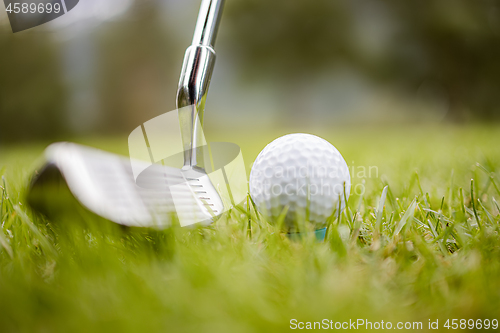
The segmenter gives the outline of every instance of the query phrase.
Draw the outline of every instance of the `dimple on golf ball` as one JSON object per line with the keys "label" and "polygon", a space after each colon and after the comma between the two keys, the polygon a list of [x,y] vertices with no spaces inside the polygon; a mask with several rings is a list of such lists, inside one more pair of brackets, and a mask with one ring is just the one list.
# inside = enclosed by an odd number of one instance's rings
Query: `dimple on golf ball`
{"label": "dimple on golf ball", "polygon": [[327,219],[339,210],[343,210],[345,206],[345,201],[349,198],[351,182],[348,166],[339,151],[327,141],[315,135],[299,133],[286,135],[275,140],[266,146],[258,156],[252,167],[249,182],[250,194],[259,211],[275,222],[286,211],[284,219],[285,227],[291,232],[303,221],[314,224],[316,229],[326,226]]}

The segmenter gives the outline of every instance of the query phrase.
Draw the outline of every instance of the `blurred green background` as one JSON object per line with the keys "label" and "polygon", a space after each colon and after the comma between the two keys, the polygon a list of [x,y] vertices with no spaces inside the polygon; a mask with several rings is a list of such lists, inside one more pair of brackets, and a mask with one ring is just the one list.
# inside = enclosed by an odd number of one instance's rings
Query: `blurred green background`
{"label": "blurred green background", "polygon": [[[306,320],[366,318],[370,320],[440,320],[442,326],[446,319],[497,319],[500,302],[500,189],[499,107],[500,77],[500,1],[428,0],[413,1],[379,0],[296,1],[227,0],[216,48],[218,57],[207,104],[206,130],[209,141],[230,141],[240,145],[248,167],[267,142],[290,132],[310,132],[331,141],[342,153],[350,169],[353,184],[366,184],[365,196],[352,195],[344,215],[331,224],[326,243],[289,242],[285,236],[252,214],[250,236],[245,213],[203,230],[170,228],[162,231],[127,230],[87,215],[81,208],[66,220],[50,220],[31,212],[24,196],[37,159],[50,141],[69,140],[127,155],[127,135],[140,124],[175,107],[175,95],[184,51],[191,41],[200,0],[82,0],[74,10],[53,22],[13,35],[4,10],[0,10],[0,221],[0,332],[75,332],[104,331],[241,332],[288,331],[290,317]],[[416,199],[415,218],[401,235],[394,232]],[[359,166],[377,166],[374,177],[361,177],[355,172]],[[380,198],[385,186],[389,186],[385,206]]]}
{"label": "blurred green background", "polygon": [[[272,128],[277,125],[298,126],[303,130],[383,124],[407,124],[491,122],[500,119],[500,1],[435,0],[413,1],[380,0],[296,1],[232,0],[227,2],[216,47],[218,58],[207,105],[206,129],[215,131],[236,126],[252,129],[256,126]],[[175,94],[185,48],[190,44],[200,0],[87,0],[81,2],[75,9],[57,20],[21,33],[12,34],[4,9],[0,16],[0,146],[14,142],[40,139],[45,142],[82,136],[127,134],[142,123],[175,107]]]}

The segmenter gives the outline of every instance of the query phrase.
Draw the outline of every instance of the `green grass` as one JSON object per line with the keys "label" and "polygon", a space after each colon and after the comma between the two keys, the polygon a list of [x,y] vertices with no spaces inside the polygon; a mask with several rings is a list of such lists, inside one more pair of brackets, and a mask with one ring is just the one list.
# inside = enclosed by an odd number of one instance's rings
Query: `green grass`
{"label": "green grass", "polygon": [[[381,129],[355,128],[315,132],[337,145],[350,167],[354,165],[353,184],[365,184],[364,196],[352,195],[347,210],[329,225],[326,242],[320,244],[309,237],[293,242],[250,210],[251,227],[248,231],[248,214],[238,211],[209,228],[191,229],[174,228],[162,231],[126,229],[94,217],[77,208],[72,216],[51,221],[31,212],[24,199],[27,180],[44,145],[8,147],[0,151],[0,172],[5,182],[0,190],[0,332],[135,332],[139,331],[184,332],[239,332],[288,331],[293,317],[299,321],[319,321],[326,318],[334,321],[365,320],[390,322],[421,321],[425,330],[429,320],[439,319],[441,329],[446,319],[500,319],[500,207],[500,127],[490,126]],[[220,133],[213,140],[227,140],[240,144],[248,166],[266,143],[292,129],[277,129],[272,134]],[[125,139],[93,140],[87,143],[126,153]],[[356,174],[359,166],[376,166],[379,174],[365,179]]]}

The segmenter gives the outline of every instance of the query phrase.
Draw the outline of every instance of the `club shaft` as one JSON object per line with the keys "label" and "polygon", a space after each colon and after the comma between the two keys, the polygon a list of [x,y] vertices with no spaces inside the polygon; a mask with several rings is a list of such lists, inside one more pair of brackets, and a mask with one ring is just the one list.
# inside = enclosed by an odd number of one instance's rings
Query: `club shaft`
{"label": "club shaft", "polygon": [[200,10],[193,38],[192,45],[202,45],[207,46],[214,47],[217,34],[222,14],[222,12],[225,0],[203,0],[201,4]]}

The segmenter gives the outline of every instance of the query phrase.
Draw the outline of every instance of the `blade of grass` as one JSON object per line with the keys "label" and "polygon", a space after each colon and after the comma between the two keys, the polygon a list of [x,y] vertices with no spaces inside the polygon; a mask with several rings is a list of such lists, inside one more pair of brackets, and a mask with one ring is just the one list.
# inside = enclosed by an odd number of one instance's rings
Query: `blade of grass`
{"label": "blade of grass", "polygon": [[388,190],[388,186],[385,186],[382,192],[379,202],[376,215],[377,218],[375,227],[379,232],[381,231],[382,219],[385,202]]}
{"label": "blade of grass", "polygon": [[462,212],[463,212],[464,218],[466,218],[465,203],[464,199],[463,190],[464,189],[460,188],[459,191],[460,200]]}
{"label": "blade of grass", "polygon": [[[283,208],[280,214],[276,220],[276,225],[278,226],[279,230],[283,230],[283,227],[288,210],[289,210],[289,206],[288,205],[284,207]],[[299,221],[296,221],[299,229],[299,232],[301,232],[300,230],[300,226],[298,222]]]}
{"label": "blade of grass", "polygon": [[479,228],[481,229],[482,228],[480,219],[479,219],[476,208],[475,204],[474,193],[474,179],[471,179],[471,201],[475,218]]}
{"label": "blade of grass", "polygon": [[488,171],[485,167],[478,163],[477,162],[477,166],[483,171],[484,171],[489,178],[489,180],[495,189],[498,195],[500,195],[500,190],[496,183],[495,178],[495,174],[492,172]]}
{"label": "blade of grass", "polygon": [[401,231],[407,224],[407,223],[409,219],[410,223],[414,216],[415,209],[417,204],[417,202],[416,198],[415,198],[410,205],[401,219],[397,225],[393,235],[394,236],[398,235]]}
{"label": "blade of grass", "polygon": [[[354,244],[355,240],[358,238],[361,225],[362,221],[362,218],[358,219],[358,213],[360,217],[361,215],[360,211],[364,196],[365,192],[366,191],[362,191],[358,202],[357,209],[353,217],[353,229],[351,235],[351,244]],[[365,180],[363,179],[362,183],[364,189]]]}
{"label": "blade of grass", "polygon": [[247,206],[246,213],[248,221],[248,224],[247,235],[250,239],[252,237],[251,222],[250,202],[249,198],[250,196],[248,192],[247,195],[247,203],[246,201]]}
{"label": "blade of grass", "polygon": [[479,199],[477,200],[482,209],[486,215],[488,219],[491,224],[494,224],[493,219],[493,218],[488,211],[484,206],[480,200]]}
{"label": "blade of grass", "polygon": [[12,260],[13,258],[13,252],[11,247],[8,243],[8,241],[1,227],[0,230],[0,243],[7,253]]}
{"label": "blade of grass", "polygon": [[500,206],[494,197],[492,197],[492,200],[494,204],[495,205],[498,212],[498,215],[500,215]]}
{"label": "blade of grass", "polygon": [[453,192],[454,184],[454,169],[452,169],[450,179],[449,198],[447,205],[448,203],[448,214],[449,216],[453,205],[454,199],[454,190]]}
{"label": "blade of grass", "polygon": [[44,250],[51,254],[52,256],[56,256],[57,255],[57,251],[56,250],[53,246],[47,239],[34,224],[28,216],[18,205],[14,205],[14,209],[17,214],[20,218],[23,223],[29,228],[37,238]]}

